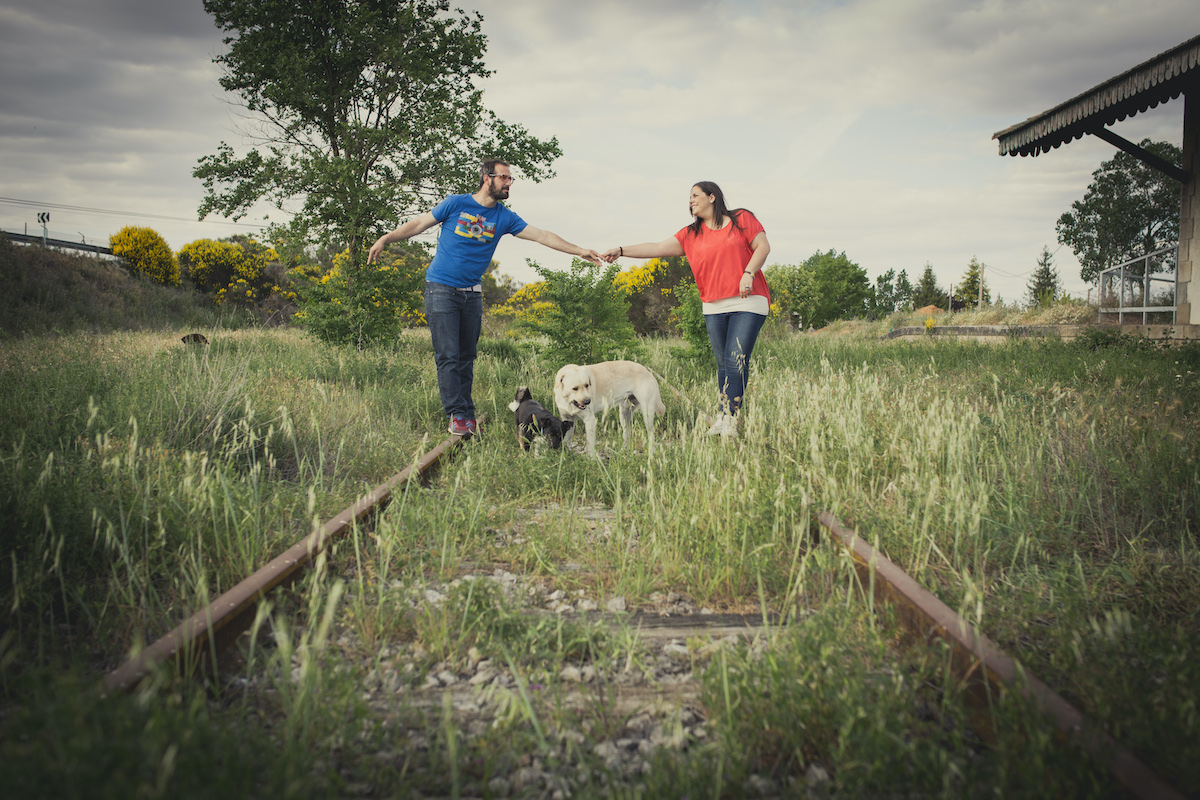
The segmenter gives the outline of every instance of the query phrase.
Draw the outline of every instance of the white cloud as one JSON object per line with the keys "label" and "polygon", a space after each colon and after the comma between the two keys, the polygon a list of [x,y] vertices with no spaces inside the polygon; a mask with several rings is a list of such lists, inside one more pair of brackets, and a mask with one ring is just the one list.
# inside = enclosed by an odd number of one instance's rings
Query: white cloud
{"label": "white cloud", "polygon": [[[1056,249],[1054,222],[1083,192],[1093,170],[1116,151],[1100,141],[1079,141],[1034,159],[999,158],[992,134],[1067,99],[1191,37],[1196,29],[1194,0],[848,0],[844,2],[627,0],[588,4],[554,0],[473,1],[489,41],[485,103],[507,121],[521,123],[540,138],[557,137],[564,152],[551,182],[516,184],[513,206],[531,222],[590,248],[665,238],[688,222],[685,197],[692,182],[704,179],[720,182],[732,204],[751,208],[765,221],[774,261],[795,264],[818,250],[843,250],[874,277],[893,267],[916,277],[930,261],[943,284],[958,281],[972,255],[995,268],[993,289],[1007,299],[1019,299],[1043,244]],[[179,221],[53,211],[51,230],[99,241],[124,223],[151,224],[176,248],[200,236],[226,236],[246,228],[193,222],[203,189],[190,171],[223,140],[242,146],[237,109],[216,83],[223,36],[198,4],[143,0],[16,0],[0,10],[0,125],[6,197],[179,217]],[[1182,102],[1177,101],[1115,127],[1125,137],[1180,141]],[[524,258],[565,267],[566,257],[529,243],[505,238],[497,252],[503,271],[531,281]],[[0,227],[21,229],[39,210],[0,201]],[[1063,248],[1055,260],[1072,291],[1086,293],[1072,255]]]}

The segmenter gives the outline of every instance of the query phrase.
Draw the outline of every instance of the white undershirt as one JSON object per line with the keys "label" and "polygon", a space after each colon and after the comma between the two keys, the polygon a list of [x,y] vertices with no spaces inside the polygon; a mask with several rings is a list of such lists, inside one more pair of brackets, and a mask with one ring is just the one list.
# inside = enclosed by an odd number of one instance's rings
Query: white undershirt
{"label": "white undershirt", "polygon": [[769,312],[769,304],[767,298],[761,295],[751,295],[745,298],[738,296],[724,298],[711,302],[702,302],[702,311],[705,315],[738,312],[747,312],[767,316]]}

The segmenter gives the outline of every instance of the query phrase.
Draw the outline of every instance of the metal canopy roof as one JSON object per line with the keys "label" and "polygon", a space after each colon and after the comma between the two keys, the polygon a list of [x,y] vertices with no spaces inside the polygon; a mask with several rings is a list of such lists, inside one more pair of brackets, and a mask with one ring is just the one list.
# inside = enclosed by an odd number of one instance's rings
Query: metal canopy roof
{"label": "metal canopy roof", "polygon": [[1000,155],[1036,156],[1089,133],[1098,135],[1111,134],[1104,127],[1177,97],[1190,88],[1200,88],[1200,35],[1045,112],[993,135],[999,142]]}

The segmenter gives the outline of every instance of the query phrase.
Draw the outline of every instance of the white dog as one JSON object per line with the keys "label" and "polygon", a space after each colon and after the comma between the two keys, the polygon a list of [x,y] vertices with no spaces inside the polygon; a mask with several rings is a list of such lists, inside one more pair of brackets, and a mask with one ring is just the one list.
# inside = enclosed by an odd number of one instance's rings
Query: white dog
{"label": "white dog", "polygon": [[[629,444],[631,423],[634,407],[641,411],[647,432],[649,447],[653,446],[654,414],[663,415],[666,411],[661,399],[658,383],[654,376],[646,367],[632,361],[620,360],[581,366],[573,364],[564,365],[557,373],[554,386],[555,401],[563,421],[572,420],[586,425],[587,451],[591,456],[595,451],[597,415],[614,406],[619,407],[621,428],[625,445]],[[563,446],[569,443],[573,431],[566,431],[563,440]]]}

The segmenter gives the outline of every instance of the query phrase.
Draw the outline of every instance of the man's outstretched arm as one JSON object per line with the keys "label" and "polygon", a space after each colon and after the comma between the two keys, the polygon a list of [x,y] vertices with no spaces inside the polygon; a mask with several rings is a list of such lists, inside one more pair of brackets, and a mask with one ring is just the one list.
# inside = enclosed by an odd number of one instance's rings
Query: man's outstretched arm
{"label": "man's outstretched arm", "polygon": [[598,265],[603,263],[600,255],[597,251],[583,248],[566,241],[555,233],[539,229],[531,225],[527,225],[516,237],[521,239],[533,241],[555,250],[579,257]]}
{"label": "man's outstretched arm", "polygon": [[393,242],[405,240],[425,231],[438,222],[431,212],[426,212],[404,223],[395,229],[381,236],[370,248],[368,259],[368,264],[376,261],[385,246]]}

